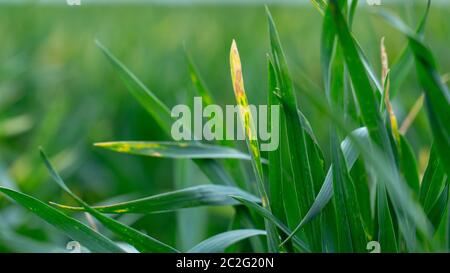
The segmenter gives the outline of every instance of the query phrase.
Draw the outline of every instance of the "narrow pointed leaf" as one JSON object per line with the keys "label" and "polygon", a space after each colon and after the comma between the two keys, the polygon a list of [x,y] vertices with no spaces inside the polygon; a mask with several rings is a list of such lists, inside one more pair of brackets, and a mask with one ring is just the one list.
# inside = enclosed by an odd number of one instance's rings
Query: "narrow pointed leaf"
{"label": "narrow pointed leaf", "polygon": [[140,251],[143,252],[178,252],[177,250],[149,236],[106,216],[102,214],[95,209],[91,207],[71,191],[66,185],[58,173],[54,170],[45,153],[41,150],[41,156],[49,172],[53,179],[62,189],[79,203],[85,210],[118,236],[123,240],[130,244]]}
{"label": "narrow pointed leaf", "polygon": [[[292,210],[287,216],[288,227],[294,228],[307,212],[314,201],[316,194],[319,190],[324,177],[323,163],[320,154],[306,131],[300,116],[292,81],[275,24],[269,10],[266,8],[269,25],[269,32],[273,63],[279,89],[279,97],[285,117],[282,122],[285,122],[285,128],[287,136],[287,149],[289,156],[290,164],[292,171],[292,182],[283,184],[283,193],[290,195],[285,203],[286,211]],[[308,240],[313,250],[320,252],[322,247],[320,226],[318,221],[312,221],[306,226],[301,235]],[[293,209],[287,209],[289,203],[295,205]],[[316,173],[312,173],[312,169],[316,169]]]}
{"label": "narrow pointed leaf", "polygon": [[[243,205],[251,209],[257,213],[262,217],[268,220],[272,223],[278,228],[286,235],[288,235],[292,234],[292,231],[282,222],[272,214],[272,213],[255,202],[252,201],[245,198],[240,197],[236,196],[232,196],[233,198],[237,200]],[[307,246],[305,242],[300,239],[296,236],[294,236],[291,238],[295,245],[304,252],[311,252],[310,248]]]}
{"label": "narrow pointed leaf", "polygon": [[[228,196],[232,195],[239,196],[260,204],[260,199],[257,197],[238,188],[234,187],[215,185],[199,185],[180,190],[169,192],[135,200],[108,205],[93,207],[97,210],[103,213],[125,214],[128,213],[152,213],[173,211],[185,208],[188,208],[204,206],[216,206],[235,205],[240,204]],[[86,209],[79,207],[73,207],[57,204],[53,204],[65,209],[77,211],[82,211]]]}
{"label": "narrow pointed leaf", "polygon": [[[232,159],[251,160],[251,156],[232,148],[214,145],[203,144],[195,142],[183,143],[185,142],[154,142],[132,141],[120,141],[118,142],[110,142],[96,143],[95,146],[111,150],[116,152],[154,157],[169,158],[180,158],[203,159]],[[261,159],[261,163],[267,163],[265,159]]]}
{"label": "narrow pointed leaf", "polygon": [[188,251],[188,253],[223,253],[226,248],[242,240],[252,237],[256,236],[267,235],[266,231],[262,230],[248,229],[243,229],[241,230],[235,230],[229,231],[213,236],[202,242],[197,245]]}
{"label": "narrow pointed leaf", "polygon": [[42,202],[35,198],[25,194],[2,187],[0,187],[0,192],[7,196],[42,219],[64,233],[72,239],[77,241],[84,246],[93,252],[109,253],[112,252],[125,252],[109,239],[80,222],[66,215],[54,208]]}
{"label": "narrow pointed leaf", "polygon": [[438,72],[437,65],[432,53],[429,49],[414,32],[399,19],[388,13],[381,13],[387,22],[404,34],[408,38],[409,44],[415,58],[417,74],[421,85],[425,92],[425,101],[427,108],[428,116],[438,153],[442,161],[445,170],[448,174],[450,171],[450,158],[447,153],[450,149],[450,119],[450,93],[447,86],[444,83]]}
{"label": "narrow pointed leaf", "polygon": [[[169,109],[123,64],[104,46],[98,41],[96,41],[97,46],[101,49],[104,54],[111,63],[113,67],[127,87],[129,91],[156,121],[158,124],[169,137],[171,134],[171,127],[174,120],[172,118]],[[212,159],[195,159],[194,161],[210,179],[215,183],[230,185],[234,185],[234,182],[230,176],[218,162]]]}
{"label": "narrow pointed leaf", "polygon": [[[333,194],[333,172],[332,167],[330,167],[320,190],[312,205],[305,216],[296,227],[292,233],[285,240],[282,244],[286,243],[289,240],[307,223],[319,215],[332,198]],[[341,144],[341,148],[348,167],[348,171],[350,171],[359,156],[359,152],[357,148],[351,142],[348,136]],[[368,136],[367,131],[365,127],[354,130],[352,133],[353,137],[359,138],[363,142],[368,143]]]}

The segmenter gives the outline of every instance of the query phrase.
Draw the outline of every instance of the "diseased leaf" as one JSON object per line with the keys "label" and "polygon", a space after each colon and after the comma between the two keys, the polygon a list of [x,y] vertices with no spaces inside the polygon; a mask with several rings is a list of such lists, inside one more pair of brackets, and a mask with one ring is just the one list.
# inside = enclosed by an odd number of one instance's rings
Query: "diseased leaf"
{"label": "diseased leaf", "polygon": [[39,152],[49,172],[53,179],[61,188],[81,205],[85,210],[99,221],[106,227],[113,232],[123,240],[142,252],[166,252],[164,253],[178,252],[177,250],[149,236],[121,223],[102,214],[95,209],[91,207],[69,189],[59,175],[53,168],[43,150]]}
{"label": "diseased leaf", "polygon": [[109,239],[80,222],[66,215],[54,208],[28,195],[2,187],[0,187],[0,192],[7,196],[45,221],[64,233],[72,239],[78,242],[93,252],[109,253],[114,252],[125,252]]}
{"label": "diseased leaf", "polygon": [[[251,160],[251,156],[232,148],[214,145],[203,144],[196,142],[155,142],[133,141],[120,141],[118,142],[110,142],[96,143],[95,146],[111,150],[116,152],[154,157],[169,158],[180,158],[203,159],[232,159]],[[261,163],[267,163],[266,159],[261,159]]]}
{"label": "diseased leaf", "polygon": [[[98,41],[96,41],[97,46],[101,49],[104,54],[111,63],[114,69],[119,75],[122,80],[126,85],[129,91],[156,121],[166,134],[170,136],[171,132],[171,128],[173,121],[168,108],[123,64],[104,46]],[[235,184],[229,175],[217,161],[210,159],[195,159],[194,161],[200,168],[207,175],[209,179],[215,183],[222,184],[231,185]]]}
{"label": "diseased leaf", "polygon": [[[246,143],[252,157],[252,164],[257,180],[258,191],[261,197],[263,207],[270,210],[270,204],[265,186],[264,178],[265,179],[261,161],[261,155],[256,128],[252,115],[245,91],[242,68],[240,57],[235,40],[233,40],[230,52],[230,59],[231,75],[233,87],[237,104],[239,107],[239,113],[240,121],[246,136]],[[278,236],[273,226],[267,221],[265,221],[268,232],[268,238],[270,251],[273,252],[277,251],[278,245]]]}
{"label": "diseased leaf", "polygon": [[[188,66],[188,69],[191,81],[197,94],[202,97],[203,104],[206,108],[206,106],[214,104],[215,102],[213,95],[202,78],[196,66],[189,53],[185,49]],[[224,160],[224,166],[231,175],[234,180],[239,187],[244,189],[248,189],[249,187],[248,179],[246,179],[245,175],[242,171],[242,167],[239,162],[232,160]],[[236,143],[231,140],[225,138],[217,141],[221,146],[225,146],[231,148],[236,147]],[[214,117],[219,125],[224,123],[222,115],[215,115]],[[263,160],[262,163],[266,163]]]}
{"label": "diseased leaf", "polygon": [[[131,213],[153,213],[173,211],[185,208],[189,208],[203,206],[216,206],[235,205],[240,204],[228,196],[231,195],[239,196],[260,204],[260,199],[257,197],[235,187],[215,185],[202,185],[160,194],[140,199],[113,204],[92,207],[102,213],[124,214]],[[76,211],[84,211],[84,208],[67,206],[53,203],[55,205],[61,208]]]}

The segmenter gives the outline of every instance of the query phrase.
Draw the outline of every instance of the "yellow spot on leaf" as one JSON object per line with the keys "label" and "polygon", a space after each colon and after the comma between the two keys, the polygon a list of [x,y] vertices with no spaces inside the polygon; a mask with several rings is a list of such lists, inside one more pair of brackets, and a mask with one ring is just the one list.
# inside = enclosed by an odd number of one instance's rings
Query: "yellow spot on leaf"
{"label": "yellow spot on leaf", "polygon": [[152,156],[157,157],[163,157],[161,153],[157,152],[155,152],[151,154]]}
{"label": "yellow spot on leaf", "polygon": [[127,209],[117,209],[119,210],[114,210],[115,213],[124,213],[130,211]]}

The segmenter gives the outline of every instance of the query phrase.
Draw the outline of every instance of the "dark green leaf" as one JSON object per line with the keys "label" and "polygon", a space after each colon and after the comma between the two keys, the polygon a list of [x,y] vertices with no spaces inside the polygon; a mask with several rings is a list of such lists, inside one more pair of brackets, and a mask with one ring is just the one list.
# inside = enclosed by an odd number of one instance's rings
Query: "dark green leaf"
{"label": "dark green leaf", "polygon": [[93,208],[92,208],[69,189],[57,172],[53,168],[43,150],[40,150],[41,156],[49,172],[53,179],[62,189],[79,203],[85,210],[122,239],[133,246],[138,250],[142,252],[178,252],[177,250],[147,235],[142,233],[131,227],[129,227],[115,220],[105,216]]}
{"label": "dark green leaf", "polygon": [[[132,213],[149,213],[173,211],[185,208],[204,206],[214,206],[235,205],[240,204],[228,196],[231,195],[235,195],[260,203],[260,199],[253,195],[234,187],[215,185],[202,185],[165,193],[140,199],[110,205],[98,206],[93,207],[97,210],[104,213],[113,213],[117,214]],[[55,204],[59,207],[71,210],[80,211],[85,209],[79,207],[72,207],[63,205]]]}
{"label": "dark green leaf", "polygon": [[100,234],[77,220],[71,218],[54,208],[32,197],[22,193],[12,190],[6,188],[0,187],[0,191],[7,196],[45,221],[64,233],[72,239],[78,242],[93,252],[109,253],[110,252],[125,252],[108,238]]}

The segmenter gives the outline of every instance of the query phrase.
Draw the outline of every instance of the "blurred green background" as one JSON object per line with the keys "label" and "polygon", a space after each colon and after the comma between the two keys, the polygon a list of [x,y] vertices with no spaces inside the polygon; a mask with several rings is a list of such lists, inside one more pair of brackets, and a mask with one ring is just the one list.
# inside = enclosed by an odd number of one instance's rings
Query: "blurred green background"
{"label": "blurred green background", "polygon": [[[189,51],[217,100],[222,104],[233,104],[234,99],[230,82],[228,59],[229,47],[233,38],[237,40],[241,55],[249,100],[253,104],[266,104],[266,54],[269,48],[265,13],[263,5],[105,5],[85,4],[80,6],[24,4],[20,5],[2,4],[0,11],[0,185],[15,188],[46,201],[72,202],[50,181],[38,154],[38,147],[42,145],[73,190],[88,202],[95,203],[115,197],[128,198],[164,192],[176,188],[180,179],[174,176],[174,161],[167,159],[154,159],[117,154],[94,148],[91,143],[114,140],[165,140],[153,120],[130,95],[93,41],[97,38],[134,72],[169,106],[191,99],[192,88],[188,75],[184,47]],[[327,147],[327,128],[320,113],[315,111],[301,94],[301,88],[314,88],[321,93],[320,53],[321,15],[310,5],[272,5],[271,9],[278,27],[293,76],[299,85],[298,96],[302,109],[310,121],[323,147]],[[405,39],[381,20],[374,12],[381,9],[394,11],[412,26],[416,25],[425,8],[422,1],[391,4],[386,0],[381,7],[360,6],[355,19],[354,32],[376,70],[379,71],[379,44],[382,36],[386,36],[386,46],[392,62],[406,45]],[[24,251],[45,242],[64,248],[68,239],[40,220],[0,196],[0,251]],[[432,6],[426,33],[426,40],[437,58],[443,74],[450,72],[450,55],[448,49],[450,42],[450,6]],[[171,245],[180,244],[181,239],[177,234],[176,213],[167,213],[138,217],[131,216],[121,219]],[[202,236],[191,239],[188,245],[228,228],[233,211],[224,207],[204,211],[206,219]],[[394,108],[400,123],[420,94],[413,71],[394,101]],[[420,161],[430,144],[430,134],[423,111],[407,134]],[[195,170],[195,180],[188,183],[207,183],[206,179]]]}

